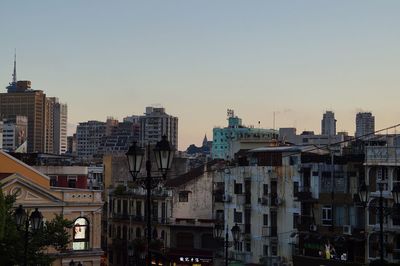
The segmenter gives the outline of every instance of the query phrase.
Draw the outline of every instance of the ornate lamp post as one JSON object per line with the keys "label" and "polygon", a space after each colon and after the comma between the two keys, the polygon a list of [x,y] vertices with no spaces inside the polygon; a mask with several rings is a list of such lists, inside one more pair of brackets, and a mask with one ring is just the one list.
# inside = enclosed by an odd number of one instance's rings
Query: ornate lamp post
{"label": "ornate lamp post", "polygon": [[133,181],[137,183],[143,187],[146,191],[147,213],[147,258],[148,265],[151,265],[151,258],[150,245],[152,237],[151,236],[151,189],[157,187],[162,181],[166,179],[166,175],[168,171],[171,167],[173,156],[173,151],[170,146],[170,144],[165,134],[160,141],[156,144],[154,151],[158,168],[162,175],[161,177],[153,177],[151,174],[151,170],[152,166],[150,158],[150,145],[148,145],[147,158],[145,166],[147,174],[145,177],[139,177],[139,173],[141,169],[143,159],[145,154],[143,149],[138,146],[135,141],[126,154],[128,160],[129,170],[133,178]]}
{"label": "ornate lamp post", "polygon": [[[224,248],[225,246],[225,266],[228,266],[228,253],[229,241],[228,226],[225,231]],[[236,224],[231,228],[231,232],[233,237],[234,243],[237,243],[239,240],[241,231],[240,227]],[[224,228],[223,224],[219,223],[216,223],[214,227],[214,234],[216,238],[222,238],[222,233],[224,229]]]}
{"label": "ornate lamp post", "polygon": [[[379,204],[378,208],[379,214],[379,219],[380,229],[379,233],[380,251],[380,261],[383,266],[384,260],[384,237],[383,228],[384,210],[386,209],[383,205],[384,198],[383,195],[383,184],[379,182],[378,187],[380,193],[379,196]],[[364,207],[368,206],[369,199],[369,195],[368,186],[364,183],[360,186],[358,194],[361,202]],[[400,188],[397,184],[393,188],[392,193],[394,204],[392,211],[391,209],[392,214],[399,211],[398,210],[400,205]]]}
{"label": "ornate lamp post", "polygon": [[38,211],[38,208],[35,208],[35,211],[32,212],[30,216],[28,214],[23,208],[22,205],[18,205],[20,206],[15,210],[14,215],[15,220],[18,230],[22,230],[23,227],[24,231],[24,242],[25,240],[24,247],[24,265],[26,266],[27,264],[27,253],[29,238],[29,225],[31,225],[31,227],[32,231],[36,231],[41,228],[43,219],[43,217],[40,211]]}

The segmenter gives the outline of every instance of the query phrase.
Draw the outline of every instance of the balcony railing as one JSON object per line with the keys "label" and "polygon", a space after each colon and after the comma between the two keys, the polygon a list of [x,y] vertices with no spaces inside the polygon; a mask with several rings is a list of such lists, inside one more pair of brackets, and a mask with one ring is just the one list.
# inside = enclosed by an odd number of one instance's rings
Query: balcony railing
{"label": "balcony railing", "polygon": [[311,187],[300,187],[298,191],[294,193],[295,200],[300,201],[315,201],[317,200],[312,197]]}
{"label": "balcony railing", "polygon": [[368,146],[370,147],[366,147],[366,163],[368,164],[383,163],[398,163],[400,160],[400,147],[396,147],[394,146],[390,147],[376,146]]}

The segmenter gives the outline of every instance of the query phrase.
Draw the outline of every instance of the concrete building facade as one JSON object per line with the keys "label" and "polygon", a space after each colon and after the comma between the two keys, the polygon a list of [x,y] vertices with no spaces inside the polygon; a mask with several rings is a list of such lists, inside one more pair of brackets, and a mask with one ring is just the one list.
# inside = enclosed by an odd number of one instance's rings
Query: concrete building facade
{"label": "concrete building facade", "polygon": [[178,118],[167,114],[164,107],[146,107],[146,111],[144,115],[139,117],[140,125],[140,144],[143,146],[147,145],[148,143],[155,144],[160,141],[163,135],[167,135],[168,140],[175,149],[179,148],[178,147]]}
{"label": "concrete building facade", "polygon": [[106,123],[98,121],[90,121],[86,122],[79,123],[77,127],[76,137],[77,141],[77,153],[78,157],[85,159],[89,159],[96,155],[102,139],[106,134]]}

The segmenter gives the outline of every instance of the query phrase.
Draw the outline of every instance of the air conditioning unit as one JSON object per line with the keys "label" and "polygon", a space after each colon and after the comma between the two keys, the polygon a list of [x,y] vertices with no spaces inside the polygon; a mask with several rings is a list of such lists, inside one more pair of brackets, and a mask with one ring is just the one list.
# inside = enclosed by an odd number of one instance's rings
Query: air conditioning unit
{"label": "air conditioning unit", "polygon": [[343,225],[343,234],[350,235],[352,234],[352,230],[351,225]]}
{"label": "air conditioning unit", "polygon": [[231,202],[232,198],[231,195],[223,195],[223,202]]}
{"label": "air conditioning unit", "polygon": [[312,231],[317,231],[317,225],[313,224],[311,224],[309,228],[311,232]]}

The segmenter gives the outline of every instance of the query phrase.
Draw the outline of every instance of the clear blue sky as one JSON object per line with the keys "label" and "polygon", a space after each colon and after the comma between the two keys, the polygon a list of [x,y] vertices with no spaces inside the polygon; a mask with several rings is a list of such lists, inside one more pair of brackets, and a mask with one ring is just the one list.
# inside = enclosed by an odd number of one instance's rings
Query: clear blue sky
{"label": "clear blue sky", "polygon": [[28,1],[2,0],[0,4],[0,86],[4,88],[11,79],[14,48],[18,51],[18,79],[30,79],[34,88],[43,90],[50,96],[56,96],[68,104],[70,124],[95,119],[104,121],[108,115],[121,119],[127,115],[143,113],[146,105],[162,104],[170,114],[180,117],[179,128],[180,149],[185,149],[189,143],[200,144],[205,132],[211,138],[212,126],[225,125],[226,109],[233,108],[246,124],[256,125],[259,120],[262,127],[272,127],[272,113],[276,110],[276,127],[296,126],[300,132],[305,129],[319,131],[322,114],[328,108],[336,113],[338,130],[346,130],[353,135],[356,112],[360,110],[372,111],[376,118],[376,127],[380,128],[399,123],[400,74],[400,1],[322,1],[246,1],[222,0],[140,1]]}

